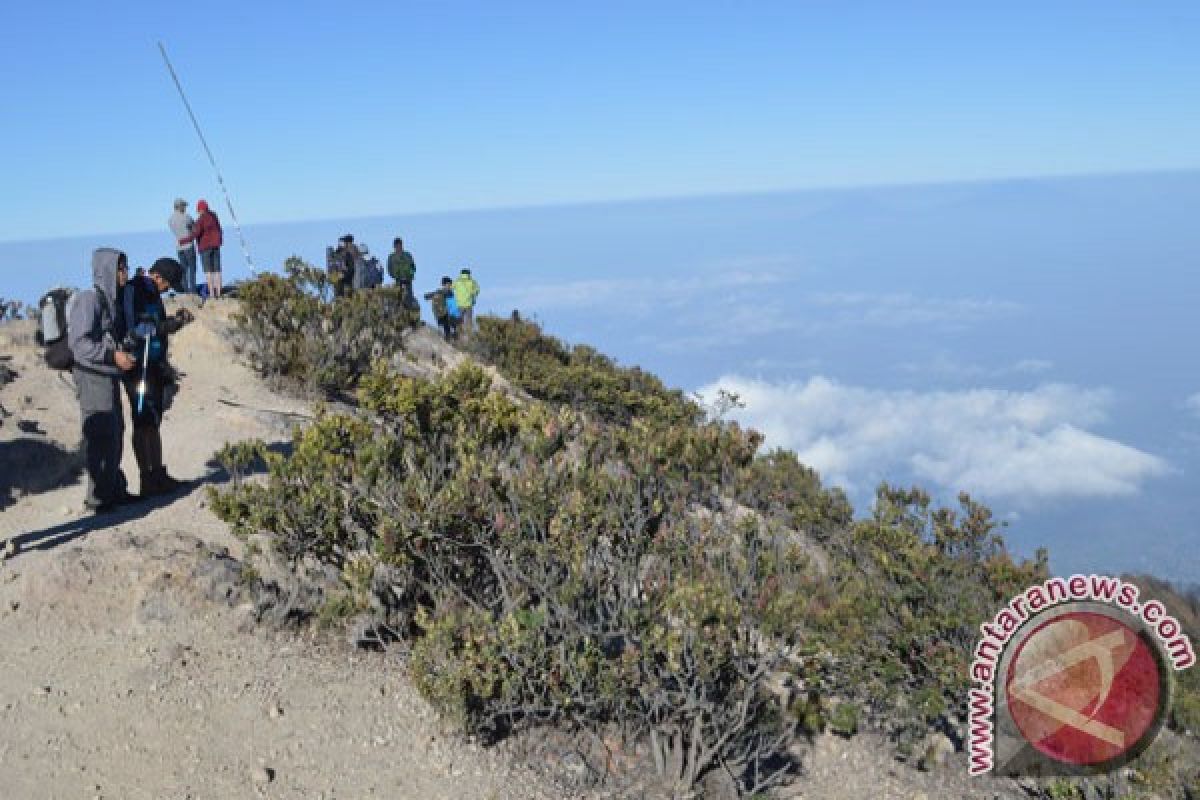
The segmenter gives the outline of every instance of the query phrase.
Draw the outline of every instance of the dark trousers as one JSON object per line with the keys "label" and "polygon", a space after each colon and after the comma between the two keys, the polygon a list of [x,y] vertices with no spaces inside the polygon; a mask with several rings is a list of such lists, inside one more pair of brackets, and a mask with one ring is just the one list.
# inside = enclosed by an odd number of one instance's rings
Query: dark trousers
{"label": "dark trousers", "polygon": [[159,371],[152,367],[146,375],[146,392],[139,411],[138,385],[141,371],[135,370],[122,381],[130,407],[133,424],[132,444],[142,482],[163,468],[162,442],[159,429],[165,408],[165,382]]}
{"label": "dark trousers", "polygon": [[448,314],[438,317],[437,321],[442,330],[443,334],[446,339],[454,339],[457,335],[457,323],[456,319]]}
{"label": "dark trousers", "polygon": [[196,273],[197,259],[195,247],[190,245],[185,249],[178,249],[177,254],[178,260],[183,269],[183,280],[184,292],[190,294],[196,293],[197,286],[196,279]]}
{"label": "dark trousers", "polygon": [[126,491],[126,480],[121,468],[124,426],[117,377],[98,374],[76,368],[74,374],[82,421],[82,446],[87,479],[87,491],[85,502],[89,507],[97,507],[114,501]]}

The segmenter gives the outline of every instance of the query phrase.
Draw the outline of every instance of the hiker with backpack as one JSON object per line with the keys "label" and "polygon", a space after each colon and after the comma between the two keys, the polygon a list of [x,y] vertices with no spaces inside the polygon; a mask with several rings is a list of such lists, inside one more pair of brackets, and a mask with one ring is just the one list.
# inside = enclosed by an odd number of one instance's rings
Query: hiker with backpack
{"label": "hiker with backpack", "polygon": [[189,238],[192,234],[195,221],[187,211],[188,202],[182,198],[177,198],[174,203],[174,210],[168,221],[168,225],[176,241],[177,258],[183,269],[183,291],[193,295],[196,291],[196,274],[197,256],[194,241]]}
{"label": "hiker with backpack", "polygon": [[444,336],[448,341],[457,337],[457,322],[458,314],[457,305],[454,298],[453,281],[447,276],[442,276],[440,288],[425,294],[424,299],[431,301],[431,307],[437,323],[441,328]]}
{"label": "hiker with backpack", "polygon": [[135,276],[122,287],[118,330],[131,345],[139,362],[138,368],[125,374],[122,380],[129,403],[133,425],[132,444],[140,475],[140,495],[145,497],[168,493],[178,488],[181,483],[168,474],[163,463],[163,451],[160,430],[163,415],[167,409],[167,392],[175,386],[175,373],[167,361],[169,337],[193,319],[185,308],[168,317],[162,299],[162,292],[169,290],[182,291],[183,268],[174,258],[159,258],[144,275]]}
{"label": "hiker with backpack", "polygon": [[209,298],[218,299],[222,296],[220,248],[223,244],[223,232],[218,218],[203,198],[197,201],[198,216],[194,222],[190,236],[183,238],[179,244],[184,245],[195,242],[199,252],[201,266],[205,273]]}
{"label": "hiker with backpack", "polygon": [[355,272],[361,254],[352,234],[346,234],[339,238],[337,250],[327,251],[327,271],[333,285],[335,297],[344,297],[354,288]]}
{"label": "hiker with backpack", "polygon": [[464,339],[468,339],[472,333],[474,322],[474,305],[480,291],[480,287],[471,274],[470,268],[463,268],[458,277],[453,282],[453,290],[460,317],[458,328],[459,335]]}
{"label": "hiker with backpack", "polygon": [[414,260],[411,254],[403,248],[403,239],[398,237],[393,240],[394,251],[388,255],[387,264],[388,273],[399,287],[403,287],[405,304],[408,305],[410,299],[414,297],[412,287],[416,269]]}
{"label": "hiker with backpack", "polygon": [[136,368],[136,358],[119,348],[118,323],[118,293],[128,280],[127,256],[114,248],[98,248],[92,255],[93,288],[74,293],[66,302],[66,339],[82,420],[83,446],[87,485],[85,506],[98,513],[138,499],[128,492],[126,479],[121,470],[123,419],[118,386],[120,377]]}

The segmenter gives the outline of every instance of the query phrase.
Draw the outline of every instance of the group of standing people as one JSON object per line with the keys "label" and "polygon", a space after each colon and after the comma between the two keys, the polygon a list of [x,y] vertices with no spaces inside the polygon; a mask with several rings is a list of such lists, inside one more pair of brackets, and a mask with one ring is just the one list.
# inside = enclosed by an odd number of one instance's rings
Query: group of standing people
{"label": "group of standing people", "polygon": [[[423,295],[430,303],[436,322],[447,339],[468,339],[474,327],[474,307],[481,289],[468,268],[462,268],[456,280],[444,275],[439,287]],[[338,248],[329,250],[327,264],[336,297],[344,296],[353,289],[373,286],[371,282],[364,282],[359,272],[369,267],[364,258],[365,253],[356,243],[353,234],[346,234],[339,238]],[[413,288],[416,272],[415,259],[405,248],[401,236],[393,239],[393,251],[388,255],[386,269],[396,286],[402,290],[405,303],[415,310],[417,306]]]}
{"label": "group of standing people", "polygon": [[437,323],[448,340],[469,339],[474,327],[474,307],[481,288],[468,268],[463,268],[457,278],[452,280],[449,276],[443,276],[439,288],[425,294],[425,299],[429,300]]}
{"label": "group of standing people", "polygon": [[203,198],[197,201],[196,208],[198,216],[194,218],[187,212],[188,202],[182,198],[177,198],[174,203],[174,211],[168,221],[168,226],[177,243],[177,259],[183,270],[183,282],[181,291],[192,294],[197,293],[196,273],[197,255],[205,277],[208,296],[216,299],[222,296],[221,248],[223,244],[223,233],[219,219]]}
{"label": "group of standing people", "polygon": [[127,480],[121,469],[124,432],[124,417],[120,397],[122,386],[129,403],[133,425],[132,444],[140,475],[140,497],[171,492],[180,485],[165,469],[159,428],[176,378],[167,360],[169,337],[194,318],[185,308],[168,317],[160,294],[168,290],[183,291],[184,269],[176,259],[160,258],[145,272],[131,276],[126,254],[113,248],[98,248],[92,256],[93,288],[75,293],[68,306],[67,337],[73,363],[72,370],[81,411],[85,467],[87,475],[85,506],[99,513],[139,499],[129,492]]}

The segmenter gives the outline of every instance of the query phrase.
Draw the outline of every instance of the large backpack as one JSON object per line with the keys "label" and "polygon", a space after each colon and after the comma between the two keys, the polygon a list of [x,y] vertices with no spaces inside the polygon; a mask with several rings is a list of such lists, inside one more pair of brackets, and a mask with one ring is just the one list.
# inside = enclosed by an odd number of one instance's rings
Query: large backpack
{"label": "large backpack", "polygon": [[67,370],[73,366],[73,356],[69,346],[68,323],[70,305],[77,293],[73,288],[57,287],[44,294],[38,305],[38,328],[35,339],[44,349],[44,357],[47,365],[56,370]]}

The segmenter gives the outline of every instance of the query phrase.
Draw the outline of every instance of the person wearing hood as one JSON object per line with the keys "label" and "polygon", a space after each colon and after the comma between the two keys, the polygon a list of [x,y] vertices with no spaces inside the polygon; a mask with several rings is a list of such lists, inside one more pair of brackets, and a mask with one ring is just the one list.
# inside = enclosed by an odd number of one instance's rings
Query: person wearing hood
{"label": "person wearing hood", "polygon": [[92,255],[93,289],[76,292],[68,306],[68,343],[74,361],[73,374],[82,420],[83,446],[87,483],[85,506],[97,513],[137,499],[128,493],[126,479],[121,470],[123,415],[119,394],[120,377],[136,367],[136,358],[118,348],[118,292],[129,279],[126,253],[112,248],[98,248]]}
{"label": "person wearing hood", "polygon": [[175,385],[175,374],[167,360],[169,335],[175,333],[193,319],[189,311],[181,309],[171,316],[167,316],[161,293],[170,289],[183,291],[183,267],[174,258],[159,258],[144,275],[131,278],[121,290],[120,322],[118,329],[124,339],[137,343],[135,352],[140,368],[125,374],[122,381],[129,403],[133,425],[132,444],[140,475],[140,495],[144,497],[168,493],[178,488],[180,483],[168,474],[164,465],[160,425],[167,406],[167,389]]}
{"label": "person wearing hood", "polygon": [[223,232],[217,215],[210,209],[206,200],[200,199],[196,206],[198,214],[193,226],[191,235],[179,241],[181,246],[195,242],[199,253],[201,265],[205,273],[209,296],[218,300],[222,295],[220,249],[223,243]]}

